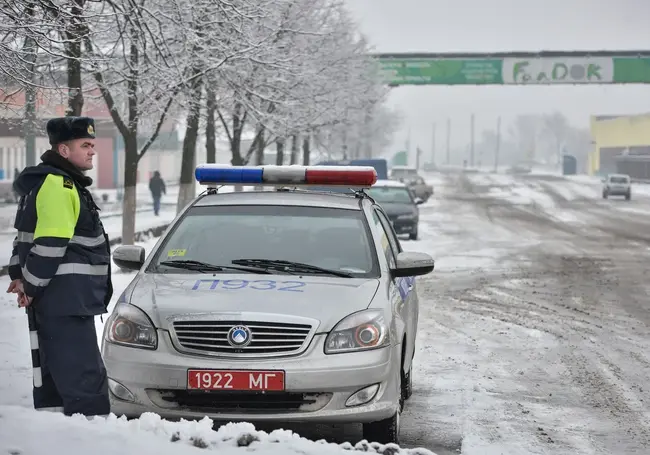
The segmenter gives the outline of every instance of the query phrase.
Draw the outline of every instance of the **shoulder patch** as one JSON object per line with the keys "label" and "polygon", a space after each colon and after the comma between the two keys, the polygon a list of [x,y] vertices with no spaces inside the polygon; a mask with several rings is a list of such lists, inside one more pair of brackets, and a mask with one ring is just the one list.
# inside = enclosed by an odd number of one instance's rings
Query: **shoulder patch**
{"label": "shoulder patch", "polygon": [[71,179],[67,177],[63,177],[63,187],[65,188],[72,189],[74,185],[72,179]]}

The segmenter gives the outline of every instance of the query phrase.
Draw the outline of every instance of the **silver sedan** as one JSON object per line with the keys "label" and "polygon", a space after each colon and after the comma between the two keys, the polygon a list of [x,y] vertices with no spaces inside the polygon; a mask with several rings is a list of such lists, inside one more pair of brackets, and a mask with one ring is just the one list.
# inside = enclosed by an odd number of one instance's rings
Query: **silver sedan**
{"label": "silver sedan", "polygon": [[238,192],[219,194],[213,191],[199,197],[179,214],[145,260],[145,251],[139,246],[120,246],[114,253],[114,262],[121,268],[139,271],[121,296],[106,323],[101,350],[108,370],[113,413],[136,417],[148,411],[170,419],[261,420],[286,422],[363,423],[363,438],[383,443],[399,442],[399,423],[404,401],[411,396],[412,368],[419,312],[415,276],[429,274],[435,266],[432,258],[424,253],[404,252],[383,209],[361,191],[351,195],[302,191]]}

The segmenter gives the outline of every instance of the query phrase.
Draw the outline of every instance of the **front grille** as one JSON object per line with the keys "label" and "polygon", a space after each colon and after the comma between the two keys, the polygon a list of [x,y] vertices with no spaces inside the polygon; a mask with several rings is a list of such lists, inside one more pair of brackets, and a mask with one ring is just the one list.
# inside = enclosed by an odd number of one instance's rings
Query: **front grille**
{"label": "front grille", "polygon": [[209,412],[217,414],[230,413],[256,413],[260,414],[267,413],[290,412],[312,412],[322,409],[331,399],[332,393],[315,393],[265,392],[190,391],[174,389],[157,389],[149,391],[156,392],[163,406],[168,403],[170,408],[178,406],[193,411]]}
{"label": "front grille", "polygon": [[[313,326],[307,324],[285,323],[277,322],[206,320],[192,320],[190,321],[173,321],[173,329],[178,343],[183,349],[213,355],[224,354],[253,356],[258,355],[285,355],[292,354],[302,351]],[[234,326],[245,326],[251,331],[251,340],[249,344],[243,347],[232,346],[228,340],[228,333]]]}

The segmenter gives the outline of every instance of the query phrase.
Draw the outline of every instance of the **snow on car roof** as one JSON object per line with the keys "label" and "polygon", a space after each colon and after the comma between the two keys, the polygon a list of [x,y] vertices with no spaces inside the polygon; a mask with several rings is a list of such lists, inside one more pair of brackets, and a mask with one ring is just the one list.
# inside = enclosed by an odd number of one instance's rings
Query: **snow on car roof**
{"label": "snow on car roof", "polygon": [[359,199],[354,197],[353,193],[334,193],[298,190],[299,191],[250,191],[209,194],[202,197],[195,202],[194,206],[235,205],[279,205],[302,206],[347,209],[350,210],[361,210],[359,203]]}

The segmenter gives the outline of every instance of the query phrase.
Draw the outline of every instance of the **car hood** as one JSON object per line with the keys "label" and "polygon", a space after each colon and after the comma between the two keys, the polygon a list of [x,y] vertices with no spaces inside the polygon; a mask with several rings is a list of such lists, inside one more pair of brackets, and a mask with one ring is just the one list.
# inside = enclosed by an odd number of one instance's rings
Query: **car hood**
{"label": "car hood", "polygon": [[380,203],[381,207],[383,208],[387,215],[391,216],[392,215],[398,216],[399,215],[411,214],[415,215],[417,212],[412,205],[403,203]]}
{"label": "car hood", "polygon": [[[320,321],[318,332],[330,331],[344,316],[368,308],[378,288],[379,279],[346,278],[315,276],[228,274],[158,274],[144,273],[133,283],[130,295],[123,298],[147,313],[156,327],[167,330],[171,324],[170,318],[198,314],[228,314],[232,317],[242,319],[260,314],[311,318]],[[244,283],[249,283],[244,287],[235,290]]]}

